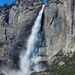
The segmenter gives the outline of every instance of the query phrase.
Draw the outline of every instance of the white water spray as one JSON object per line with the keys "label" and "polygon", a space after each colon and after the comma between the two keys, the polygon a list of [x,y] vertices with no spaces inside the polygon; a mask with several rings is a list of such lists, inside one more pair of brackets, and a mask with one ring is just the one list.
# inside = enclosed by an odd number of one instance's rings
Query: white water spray
{"label": "white water spray", "polygon": [[29,37],[27,44],[27,49],[24,54],[23,52],[20,57],[20,68],[23,72],[25,75],[30,75],[31,71],[32,73],[31,66],[33,66],[34,63],[34,67],[32,69],[35,71],[39,71],[39,68],[36,63],[36,60],[40,60],[38,59],[37,58],[37,50],[36,46],[38,42],[39,39],[38,36],[40,30],[41,24],[41,20],[43,12],[43,10],[45,6],[44,4],[40,12],[39,13],[39,14],[35,22],[33,28],[32,26],[32,31]]}

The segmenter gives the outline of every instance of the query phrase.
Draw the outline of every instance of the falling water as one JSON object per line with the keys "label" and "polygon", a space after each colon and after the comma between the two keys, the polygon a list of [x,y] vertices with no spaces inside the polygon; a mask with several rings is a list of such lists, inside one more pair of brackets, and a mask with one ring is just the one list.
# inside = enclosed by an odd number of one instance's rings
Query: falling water
{"label": "falling water", "polygon": [[6,67],[3,68],[2,71],[5,75],[30,75],[31,73],[36,71],[37,72],[41,71],[40,66],[39,62],[38,64],[39,59],[38,54],[39,50],[38,52],[39,38],[39,33],[41,25],[41,21],[43,13],[43,8],[44,10],[45,5],[43,5],[41,11],[39,13],[39,15],[38,15],[36,20],[35,21],[34,25],[33,25],[31,33],[28,39],[27,46],[27,50],[24,51],[26,52],[22,52],[20,56],[20,70],[12,70]]}
{"label": "falling water", "polygon": [[37,46],[39,39],[39,37],[38,37],[41,25],[41,20],[43,12],[43,10],[45,6],[46,5],[43,5],[41,11],[40,11],[38,16],[36,20],[35,19],[34,27],[33,25],[32,30],[27,43],[27,50],[25,52],[21,53],[20,58],[20,69],[23,71],[24,75],[30,75],[30,73],[32,73],[34,71],[39,71],[40,69],[37,64],[37,61],[39,61],[38,57],[37,59],[38,51]]}

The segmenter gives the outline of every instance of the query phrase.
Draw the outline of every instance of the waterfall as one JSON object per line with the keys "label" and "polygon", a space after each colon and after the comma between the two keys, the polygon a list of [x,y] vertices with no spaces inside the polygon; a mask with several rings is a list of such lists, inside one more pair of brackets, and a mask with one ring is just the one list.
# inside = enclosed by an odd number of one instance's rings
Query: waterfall
{"label": "waterfall", "polygon": [[44,4],[42,7],[42,8],[39,13],[36,20],[35,21],[34,25],[33,25],[31,33],[28,39],[27,46],[27,50],[25,52],[21,53],[20,58],[20,68],[24,74],[25,75],[30,75],[30,73],[32,73],[34,71],[39,71],[40,69],[39,64],[38,66],[37,61],[39,61],[38,56],[37,58],[38,53],[38,49],[37,45],[38,47],[39,37],[39,33],[41,25],[41,20],[43,12],[43,10],[45,6]]}
{"label": "waterfall", "polygon": [[23,50],[25,51],[21,53],[20,56],[20,65],[19,63],[20,67],[20,70],[14,70],[7,67],[4,67],[1,71],[6,75],[29,75],[33,72],[38,72],[43,70],[41,69],[40,68],[41,65],[38,63],[40,59],[39,59],[38,55],[39,49],[39,40],[40,42],[39,37],[39,33],[41,26],[41,21],[43,13],[43,12],[45,5],[43,5],[42,8],[39,13],[36,20],[35,21],[34,26],[33,24],[32,30],[27,42],[27,50]]}

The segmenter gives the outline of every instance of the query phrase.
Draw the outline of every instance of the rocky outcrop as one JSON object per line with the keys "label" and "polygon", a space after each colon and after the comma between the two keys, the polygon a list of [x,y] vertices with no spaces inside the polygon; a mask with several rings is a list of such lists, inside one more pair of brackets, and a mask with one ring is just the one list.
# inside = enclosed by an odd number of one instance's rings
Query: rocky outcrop
{"label": "rocky outcrop", "polygon": [[26,42],[31,31],[31,29],[37,16],[39,11],[40,11],[42,3],[40,0],[17,0],[16,2],[11,5],[8,6],[6,5],[0,8],[0,59],[2,64],[5,65],[3,64],[8,64],[8,66],[15,65],[15,67],[18,63],[19,57],[19,55],[23,48],[26,49]]}
{"label": "rocky outcrop", "polygon": [[[47,1],[44,12],[44,19],[43,34],[45,35],[43,35],[45,39],[43,40],[44,46],[43,45],[41,50],[43,49],[45,51],[45,55],[47,55],[47,59],[49,67],[47,68],[46,72],[38,73],[34,73],[31,75],[59,75],[64,74],[62,75],[68,74],[72,75],[71,68],[69,67],[74,65],[75,64],[71,62],[74,62],[75,62],[74,59],[73,60],[71,59],[74,58],[74,56],[72,56],[72,52],[74,52],[75,50],[75,0],[47,0]],[[59,52],[59,56],[57,58],[56,56]],[[68,56],[72,58],[67,58],[66,56]],[[58,63],[59,66],[58,67],[57,65],[57,61]],[[73,71],[75,71],[73,67],[72,70]],[[69,68],[70,70],[71,73],[69,73]],[[66,72],[63,72],[63,68],[64,70]],[[63,53],[60,52],[64,51],[63,52]],[[60,65],[61,65],[62,65],[61,68]],[[65,67],[62,67],[63,65]],[[59,60],[60,57],[60,62]],[[66,69],[67,66],[67,71]],[[63,54],[64,56],[62,56]],[[66,63],[70,63],[68,64]],[[71,66],[70,64],[71,63]],[[51,73],[52,72],[54,73]],[[74,72],[73,73],[74,75]]]}
{"label": "rocky outcrop", "polygon": [[73,0],[48,0],[48,4],[47,2],[44,12],[45,17],[44,21],[44,25],[43,29],[45,33],[46,46],[45,47],[47,52],[48,60],[49,65],[51,62],[51,57],[53,61],[53,58],[52,57],[57,54],[60,50],[63,50],[64,52],[64,54],[68,52],[74,52],[75,50],[75,40],[74,42],[75,38],[75,20],[74,22],[75,14],[74,16],[75,12],[75,7],[74,9],[75,5],[74,6],[75,1]]}
{"label": "rocky outcrop", "polygon": [[0,72],[0,75],[6,75],[4,73]]}
{"label": "rocky outcrop", "polygon": [[31,75],[54,75],[54,73],[50,72],[40,72],[36,73],[32,73]]}

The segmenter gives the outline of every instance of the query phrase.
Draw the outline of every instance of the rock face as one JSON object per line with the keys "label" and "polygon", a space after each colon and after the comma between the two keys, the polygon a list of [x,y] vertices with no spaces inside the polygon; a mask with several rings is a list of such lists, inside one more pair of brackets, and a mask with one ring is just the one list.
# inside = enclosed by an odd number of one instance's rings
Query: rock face
{"label": "rock face", "polygon": [[47,2],[44,12],[45,17],[44,22],[44,26],[43,28],[45,33],[46,47],[47,54],[48,58],[48,62],[50,65],[51,59],[54,55],[55,55],[61,50],[65,51],[64,52],[64,53],[72,51],[70,52],[74,52],[75,50],[75,4],[74,6],[75,1],[73,0],[48,0],[48,4]]}
{"label": "rock face", "polygon": [[[19,57],[20,52],[23,48],[26,49],[26,43],[29,35],[31,31],[31,29],[38,14],[41,8],[42,4],[41,0],[17,0],[15,3],[9,6],[1,7],[0,10],[0,63],[7,64],[12,63],[8,66],[15,64],[15,67],[18,63]],[[43,25],[41,29],[42,41],[41,48],[40,46],[39,52],[39,56],[43,57],[41,59],[41,60],[43,59],[42,63],[43,62],[48,61],[49,66],[53,60],[53,56],[57,54],[58,52],[62,50],[64,53],[65,54],[70,52],[74,52],[75,50],[75,4],[75,0],[48,0],[46,4],[46,5],[43,16],[42,21],[42,25]],[[53,75],[55,74],[48,72],[50,73],[43,72],[45,73],[34,73],[31,75]],[[60,66],[62,64],[61,62]]]}
{"label": "rock face", "polygon": [[40,72],[38,73],[34,73],[30,75],[54,75],[54,73],[46,72]]}
{"label": "rock face", "polygon": [[[31,29],[38,14],[41,8],[42,2],[39,0],[35,1],[37,0],[17,0],[15,3],[9,6],[4,5],[6,6],[0,8],[0,57],[1,63],[6,64],[7,64],[10,66],[14,64],[18,64],[19,56],[20,52],[23,48],[26,49],[25,45],[29,35],[31,31]],[[9,65],[9,63],[10,63],[12,64]]]}

